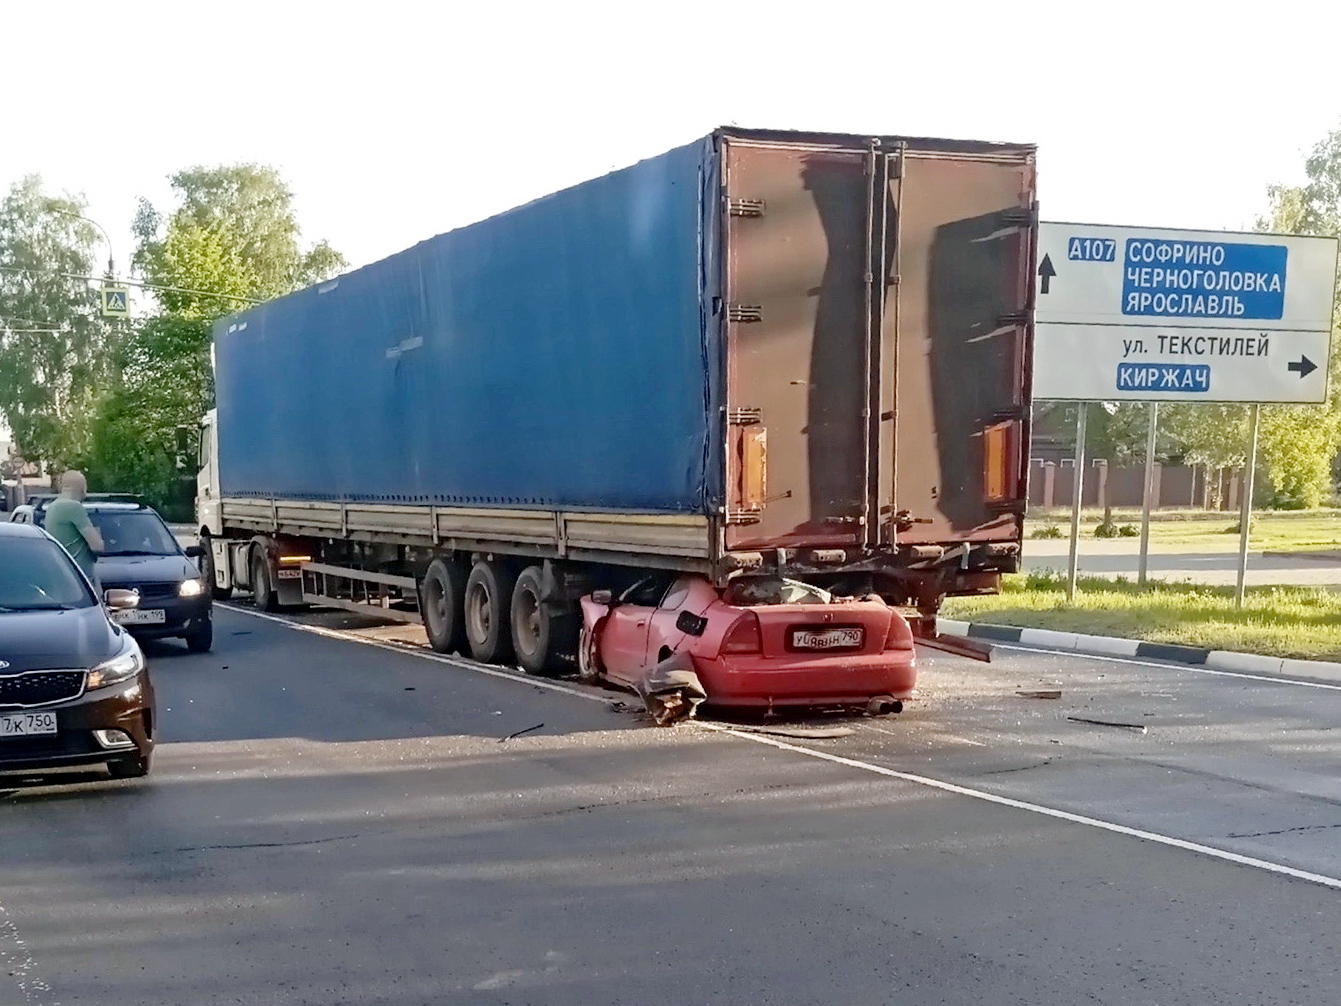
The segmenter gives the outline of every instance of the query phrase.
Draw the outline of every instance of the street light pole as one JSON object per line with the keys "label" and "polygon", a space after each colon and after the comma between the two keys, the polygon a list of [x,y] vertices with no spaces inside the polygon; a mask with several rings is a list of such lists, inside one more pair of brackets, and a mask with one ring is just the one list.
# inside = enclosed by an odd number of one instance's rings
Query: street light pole
{"label": "street light pole", "polygon": [[49,200],[45,206],[48,211],[83,221],[90,224],[99,230],[107,243],[109,254],[107,269],[107,275],[108,279],[114,279],[116,274],[112,241],[106,229],[96,221],[83,215],[63,208],[56,204],[54,200]]}

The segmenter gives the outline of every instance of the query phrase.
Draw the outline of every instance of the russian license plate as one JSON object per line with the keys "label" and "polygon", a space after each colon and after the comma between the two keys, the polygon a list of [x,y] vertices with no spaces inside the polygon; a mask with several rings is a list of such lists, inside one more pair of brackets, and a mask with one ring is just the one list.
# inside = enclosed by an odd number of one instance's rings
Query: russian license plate
{"label": "russian license plate", "polygon": [[794,630],[792,634],[792,645],[795,650],[820,650],[860,648],[863,644],[864,633],[861,627],[815,630]]}
{"label": "russian license plate", "polygon": [[302,575],[302,569],[286,569],[282,568],[277,571],[277,579],[300,579]]}
{"label": "russian license plate", "polygon": [[14,713],[0,714],[0,738],[57,734],[57,718],[55,712],[31,712],[29,713]]}
{"label": "russian license plate", "polygon": [[113,620],[122,625],[164,624],[166,620],[166,613],[164,609],[129,609],[113,612]]}

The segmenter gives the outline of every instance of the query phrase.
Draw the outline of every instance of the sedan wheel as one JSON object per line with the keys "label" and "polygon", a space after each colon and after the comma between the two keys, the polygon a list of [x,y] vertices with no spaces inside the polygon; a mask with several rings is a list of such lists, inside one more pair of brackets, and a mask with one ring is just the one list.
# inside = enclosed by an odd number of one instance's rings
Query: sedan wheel
{"label": "sedan wheel", "polygon": [[598,634],[584,625],[581,630],[578,647],[578,674],[581,681],[590,684],[600,684],[604,679],[604,670],[600,663],[599,650],[599,639]]}

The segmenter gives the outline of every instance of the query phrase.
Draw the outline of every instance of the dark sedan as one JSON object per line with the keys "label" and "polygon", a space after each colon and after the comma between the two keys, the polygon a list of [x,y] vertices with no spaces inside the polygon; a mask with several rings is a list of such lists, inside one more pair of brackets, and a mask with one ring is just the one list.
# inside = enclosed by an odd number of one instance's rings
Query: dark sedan
{"label": "dark sedan", "polygon": [[85,505],[91,520],[103,536],[104,548],[95,565],[103,589],[115,588],[139,591],[140,604],[135,608],[113,614],[117,621],[140,639],[174,637],[183,638],[192,652],[206,652],[213,646],[212,595],[197,565],[198,548],[182,549],[156,510],[144,504],[87,500]]}
{"label": "dark sedan", "polygon": [[[0,524],[0,771],[104,763],[115,778],[139,777],[149,772],[155,726],[154,695],[144,657],[134,637],[113,622],[88,581],[61,547],[43,531],[27,524]],[[125,611],[136,604],[135,594],[108,590],[108,606]]]}

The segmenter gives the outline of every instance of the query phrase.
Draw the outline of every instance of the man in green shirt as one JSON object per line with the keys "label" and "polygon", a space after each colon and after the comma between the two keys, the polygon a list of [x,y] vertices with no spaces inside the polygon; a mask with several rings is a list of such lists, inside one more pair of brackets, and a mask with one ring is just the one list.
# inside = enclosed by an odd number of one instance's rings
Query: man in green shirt
{"label": "man in green shirt", "polygon": [[104,545],[100,532],[94,527],[82,502],[87,494],[87,483],[84,475],[78,471],[70,470],[61,477],[61,495],[49,503],[45,509],[43,527],[72,557],[97,589],[99,585],[95,567],[97,553],[103,551]]}

